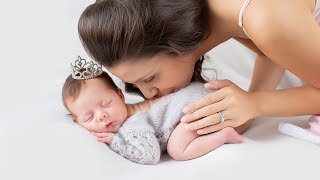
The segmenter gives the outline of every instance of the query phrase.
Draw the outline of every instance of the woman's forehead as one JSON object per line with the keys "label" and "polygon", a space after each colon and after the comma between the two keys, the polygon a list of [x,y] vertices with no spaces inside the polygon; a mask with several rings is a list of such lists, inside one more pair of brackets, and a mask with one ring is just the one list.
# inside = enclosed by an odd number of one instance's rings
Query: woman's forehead
{"label": "woman's forehead", "polygon": [[134,84],[138,81],[142,79],[146,78],[154,73],[160,69],[162,61],[156,61],[152,59],[148,60],[132,61],[124,62],[122,63],[109,68],[108,69],[111,73],[119,78],[124,81],[130,83]]}

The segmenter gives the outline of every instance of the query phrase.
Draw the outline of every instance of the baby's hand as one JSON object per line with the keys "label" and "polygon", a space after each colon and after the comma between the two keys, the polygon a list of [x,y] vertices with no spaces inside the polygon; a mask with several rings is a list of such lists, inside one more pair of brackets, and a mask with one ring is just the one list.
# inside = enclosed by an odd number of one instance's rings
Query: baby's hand
{"label": "baby's hand", "polygon": [[109,145],[111,144],[113,136],[114,136],[114,133],[105,133],[95,132],[91,132],[95,137],[96,135],[97,140],[100,142],[107,143]]}

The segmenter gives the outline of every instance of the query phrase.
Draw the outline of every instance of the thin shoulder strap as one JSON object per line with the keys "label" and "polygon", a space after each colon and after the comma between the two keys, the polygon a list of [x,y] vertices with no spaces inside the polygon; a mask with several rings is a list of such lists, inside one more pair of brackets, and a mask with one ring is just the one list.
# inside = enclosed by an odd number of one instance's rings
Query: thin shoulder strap
{"label": "thin shoulder strap", "polygon": [[238,23],[241,28],[242,28],[246,35],[250,38],[246,32],[243,26],[243,16],[248,6],[251,1],[252,0],[246,0],[242,6],[240,11],[239,16]]}

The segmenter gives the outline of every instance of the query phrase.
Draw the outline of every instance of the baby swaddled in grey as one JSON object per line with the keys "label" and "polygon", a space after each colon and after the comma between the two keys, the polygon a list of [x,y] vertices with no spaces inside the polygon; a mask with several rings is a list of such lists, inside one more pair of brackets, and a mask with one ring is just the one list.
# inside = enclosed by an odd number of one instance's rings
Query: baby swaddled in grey
{"label": "baby swaddled in grey", "polygon": [[212,92],[204,88],[203,83],[193,83],[188,86],[176,92],[163,97],[151,107],[150,111],[138,113],[127,119],[114,136],[110,148],[122,156],[134,162],[142,164],[155,164],[159,162],[161,153],[165,151],[170,136],[184,114],[182,111],[185,106],[194,101]]}

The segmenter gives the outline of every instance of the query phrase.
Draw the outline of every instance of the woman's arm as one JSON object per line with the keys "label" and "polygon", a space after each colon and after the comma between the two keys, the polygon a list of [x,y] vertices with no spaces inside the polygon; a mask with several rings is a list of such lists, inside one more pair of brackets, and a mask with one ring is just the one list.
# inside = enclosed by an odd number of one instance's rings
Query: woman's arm
{"label": "woman's arm", "polygon": [[320,30],[319,26],[315,21],[312,12],[305,3],[298,1],[252,1],[244,16],[244,26],[250,37],[261,51],[276,63],[284,67],[302,79],[306,81],[311,85],[320,88],[320,53],[319,49],[320,45]]}
{"label": "woman's arm", "polygon": [[304,86],[290,89],[277,90],[269,91],[262,91],[253,93],[252,97],[255,99],[256,103],[259,108],[259,116],[294,116],[299,115],[318,114],[320,111],[320,105],[319,107],[320,99],[320,90],[308,85]]}
{"label": "woman's arm", "polygon": [[286,69],[278,65],[271,60],[260,51],[254,44],[251,40],[247,39],[239,38],[235,38],[236,40],[242,44],[256,53],[256,55],[253,73],[252,78],[250,85],[249,92],[251,92],[261,90],[272,90],[276,88],[280,81]]}
{"label": "woman's arm", "polygon": [[[249,89],[249,92],[253,92],[261,90],[272,90],[276,88],[280,81],[285,71],[285,69],[271,61],[269,58],[262,54],[257,54],[255,62],[253,74]],[[235,127],[236,131],[241,134],[245,132],[250,127],[252,122],[255,119],[251,119],[242,125]]]}
{"label": "woman's arm", "polygon": [[[248,39],[238,38],[233,38],[235,39],[242,44],[256,53],[256,57],[255,62],[252,78],[249,89],[249,92],[252,92],[262,90],[272,90],[276,88],[276,87],[279,83],[285,71],[286,70],[282,67],[278,65],[273,62],[258,49],[252,41]],[[244,124],[235,128],[237,132],[241,134],[245,132],[251,125],[253,119],[248,121]]]}
{"label": "woman's arm", "polygon": [[[320,100],[320,90],[311,86],[304,86],[296,88],[280,90],[257,91],[249,93],[241,89],[230,81],[225,80],[223,81],[215,81],[206,87],[213,89],[221,89],[187,106],[185,110],[188,114],[183,117],[183,122],[188,123],[188,129],[193,130],[198,130],[198,134],[205,134],[219,130],[225,127],[237,127],[245,123],[250,119],[261,116],[292,116],[299,115],[316,114],[320,112],[320,108],[319,104]],[[222,111],[225,117],[225,121],[221,123],[217,112]]]}
{"label": "woman's arm", "polygon": [[253,73],[251,83],[249,88],[249,92],[251,92],[263,90],[273,90],[276,88],[284,74],[285,70],[284,68],[276,64],[263,54],[258,54],[256,57],[256,61],[255,61]]}

